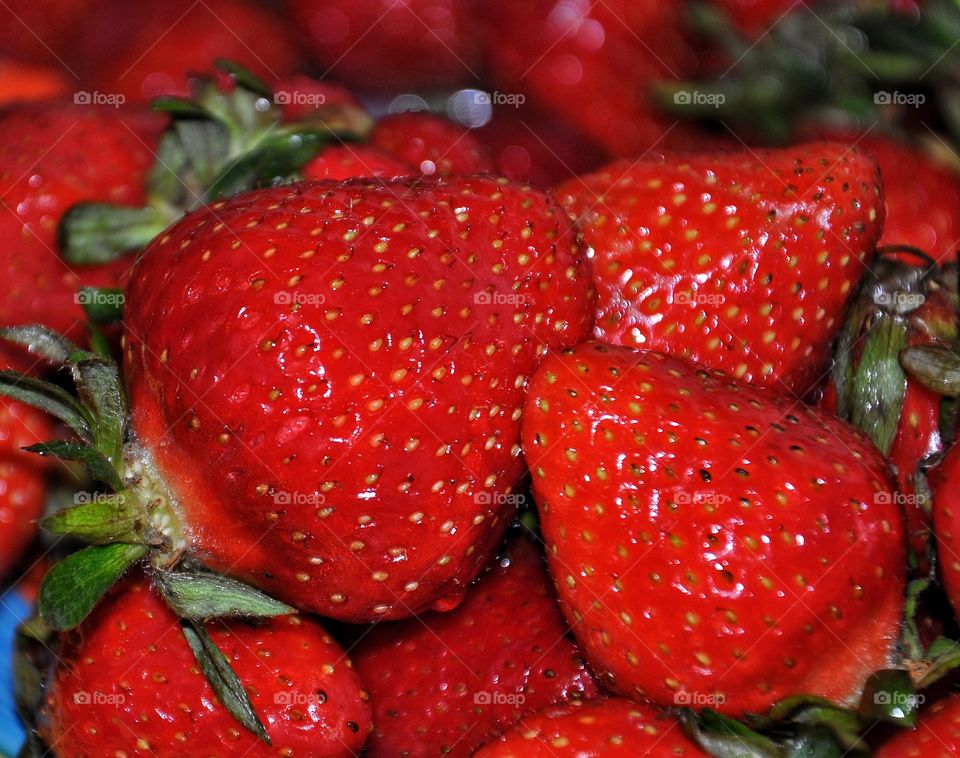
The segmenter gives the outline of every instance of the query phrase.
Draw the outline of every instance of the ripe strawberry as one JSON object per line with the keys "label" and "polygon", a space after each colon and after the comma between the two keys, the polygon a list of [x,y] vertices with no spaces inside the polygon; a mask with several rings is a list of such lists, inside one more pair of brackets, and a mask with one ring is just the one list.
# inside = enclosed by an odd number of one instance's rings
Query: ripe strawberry
{"label": "ripe strawberry", "polygon": [[238,620],[209,625],[209,632],[241,678],[270,736],[272,747],[243,729],[221,705],[201,672],[173,614],[141,578],[132,578],[119,585],[77,630],[63,636],[44,703],[41,734],[58,755],[69,756],[118,755],[139,756],[227,755],[266,756],[284,755],[353,756],[360,750],[371,727],[369,699],[345,654],[316,621],[289,615],[253,625]]}
{"label": "ripe strawberry", "polygon": [[339,79],[364,90],[377,90],[389,92],[443,88],[476,79],[480,70],[479,51],[467,4],[460,0],[406,0],[402,4],[389,0],[288,0],[287,5],[295,23],[308,34],[308,48],[323,71],[332,73]]}
{"label": "ripe strawberry", "polygon": [[814,12],[805,7],[797,7],[796,0],[710,0],[713,6],[724,13],[736,28],[752,39],[757,39],[761,37],[773,26],[785,18],[788,12],[795,10],[805,13]]}
{"label": "ripe strawberry", "polygon": [[717,710],[733,715],[764,712],[775,701],[804,692],[846,704],[855,700],[868,673],[888,665],[897,640],[903,604],[906,541],[885,462],[868,441],[844,423],[768,391],[659,353],[590,343],[547,359],[532,380],[523,420],[523,446],[530,466],[550,564],[563,607],[588,658],[615,690],[665,706],[683,703],[691,693],[715,697]]}
{"label": "ripe strawberry", "polygon": [[65,75],[55,68],[21,63],[6,59],[0,59],[0,105],[6,107],[21,102],[50,100],[67,94],[70,90],[70,84]]}
{"label": "ripe strawberry", "polygon": [[372,696],[375,728],[367,747],[371,756],[425,755],[466,756],[523,717],[553,703],[596,695],[596,687],[574,643],[566,638],[567,626],[556,605],[554,591],[539,552],[528,539],[517,535],[508,542],[504,557],[470,590],[461,606],[447,613],[429,613],[414,619],[378,625],[351,651],[358,670]]}
{"label": "ripe strawberry", "polygon": [[960,481],[960,446],[955,444],[946,454],[940,464],[930,472],[929,478],[932,494],[932,517],[937,550],[940,578],[954,611],[960,615],[960,540],[960,499],[958,489]]}
{"label": "ripe strawberry", "polygon": [[684,35],[684,9],[682,3],[623,0],[615,0],[587,5],[553,0],[489,0],[482,5],[487,64],[498,91],[511,94],[524,93],[530,103],[555,115],[616,156],[638,153],[655,145],[671,125],[657,115],[647,93],[652,82],[662,79],[685,77],[694,61]]}
{"label": "ripe strawberry", "polygon": [[[0,580],[4,579],[23,554],[25,549],[37,534],[37,520],[42,516],[46,499],[45,472],[48,467],[40,458],[21,449],[49,439],[53,436],[52,426],[46,414],[25,404],[0,397]],[[27,369],[31,364],[8,347],[0,347],[0,369]]]}
{"label": "ripe strawberry", "polygon": [[617,698],[548,707],[536,715],[524,718],[521,724],[497,740],[486,745],[475,754],[475,758],[584,758],[588,756],[603,756],[607,758],[632,758],[637,755],[655,758],[708,756],[696,744],[686,737],[675,719],[659,712],[649,706]]}
{"label": "ripe strawberry", "polygon": [[[544,352],[585,338],[592,314],[585,265],[564,213],[546,196],[496,179],[476,177],[408,183],[305,183],[237,196],[187,216],[145,250],[127,289],[125,356],[133,425],[143,450],[129,449],[125,477],[141,470],[177,503],[169,529],[174,549],[187,547],[211,565],[310,610],[347,620],[406,617],[441,600],[454,603],[490,556],[508,524],[512,506],[490,494],[509,492],[523,475],[518,422],[526,382]],[[172,525],[182,518],[185,537]]]}
{"label": "ripe strawberry", "polygon": [[470,131],[444,118],[427,113],[408,112],[388,116],[378,121],[369,138],[371,145],[405,163],[418,168],[424,176],[492,172],[493,167],[485,148]]}
{"label": "ripe strawberry", "polygon": [[934,703],[923,713],[915,730],[901,732],[880,747],[876,754],[877,758],[951,758],[960,752],[960,695],[952,695]]}
{"label": "ripe strawberry", "polygon": [[304,166],[301,173],[307,179],[326,179],[339,181],[356,177],[373,177],[389,179],[405,176],[416,175],[417,171],[407,164],[376,148],[365,145],[355,145],[346,144],[331,146],[323,149],[318,155]]}
{"label": "ripe strawberry", "polygon": [[831,143],[815,143],[785,150],[664,154],[638,161],[615,162],[600,172],[562,184],[554,193],[581,224],[583,240],[593,254],[598,300],[597,338],[613,343],[649,348],[680,355],[749,381],[805,394],[820,379],[829,359],[829,347],[840,327],[844,307],[871,257],[883,222],[882,191],[875,163],[855,149]]}
{"label": "ripe strawberry", "polygon": [[129,3],[117,0],[112,9],[108,25],[115,28],[118,33],[96,41],[101,47],[94,70],[90,74],[92,85],[104,92],[123,95],[131,100],[147,100],[162,95],[189,95],[188,74],[206,71],[219,59],[229,59],[239,63],[262,77],[274,80],[297,73],[300,63],[296,38],[280,16],[250,0],[222,0],[213,5],[182,0],[131,7]]}
{"label": "ripe strawberry", "polygon": [[82,311],[74,296],[80,285],[116,286],[129,268],[129,261],[88,267],[68,265],[60,256],[56,227],[65,211],[79,201],[108,201],[125,205],[142,203],[144,182],[163,121],[157,116],[94,106],[55,103],[27,105],[1,113],[2,135],[0,139],[0,199],[6,211],[0,215],[0,268],[6,291],[0,310],[0,326],[37,321],[57,330],[79,336]]}
{"label": "ripe strawberry", "polygon": [[75,38],[76,30],[86,16],[108,3],[103,0],[6,0],[0,7],[0,50],[4,56],[16,60],[68,69],[78,63],[75,54]]}

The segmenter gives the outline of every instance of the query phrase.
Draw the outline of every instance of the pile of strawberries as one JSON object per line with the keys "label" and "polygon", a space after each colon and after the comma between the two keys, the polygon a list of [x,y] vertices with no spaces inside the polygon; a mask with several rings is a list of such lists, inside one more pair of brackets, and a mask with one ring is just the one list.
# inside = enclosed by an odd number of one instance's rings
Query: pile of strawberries
{"label": "pile of strawberries", "polygon": [[[0,32],[0,471],[0,581],[36,598],[36,614],[18,630],[13,663],[24,756],[701,756],[956,755],[960,745],[960,444],[955,445],[960,391],[960,178],[943,122],[892,108],[883,122],[789,117],[792,137],[772,146],[761,132],[673,119],[656,97],[705,76],[717,87],[793,4],[716,0],[693,23],[693,3],[445,0],[255,3],[10,2]],[[890,24],[960,21],[932,0],[869,9]],[[485,126],[456,121],[465,95],[493,115]]]}

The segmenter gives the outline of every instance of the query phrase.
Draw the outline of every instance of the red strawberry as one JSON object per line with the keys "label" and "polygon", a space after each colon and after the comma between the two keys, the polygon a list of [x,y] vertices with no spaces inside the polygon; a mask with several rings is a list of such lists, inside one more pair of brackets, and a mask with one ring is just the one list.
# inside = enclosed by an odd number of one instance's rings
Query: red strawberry
{"label": "red strawberry", "polygon": [[573,643],[565,637],[568,628],[556,605],[554,592],[540,554],[528,539],[519,536],[509,540],[505,556],[469,591],[464,602],[450,613],[429,613],[414,619],[379,625],[351,652],[373,700],[375,729],[367,748],[371,756],[469,756],[478,747],[526,715],[552,703],[596,695],[596,687]]}
{"label": "red strawberry", "polygon": [[844,423],[775,394],[663,354],[591,343],[548,358],[534,376],[524,413],[523,436],[551,568],[563,607],[587,656],[615,690],[665,706],[686,702],[691,695],[715,698],[716,709],[733,715],[764,711],[774,702],[799,693],[819,695],[844,704],[856,699],[868,673],[888,665],[897,641],[903,607],[906,540],[885,462],[867,440]]}
{"label": "red strawberry", "polygon": [[550,112],[614,155],[626,155],[652,148],[670,127],[670,122],[658,117],[647,95],[652,81],[686,76],[693,61],[683,30],[684,10],[682,3],[624,0],[587,4],[559,0],[489,0],[483,4],[487,62],[498,90],[506,94],[525,94],[530,103]]}
{"label": "red strawberry", "polygon": [[342,180],[357,177],[393,178],[413,175],[417,173],[411,166],[376,148],[365,145],[355,145],[346,144],[331,146],[323,149],[318,155],[304,166],[301,172],[306,179],[317,179]]}
{"label": "red strawberry", "polygon": [[75,37],[77,28],[87,15],[108,4],[105,0],[5,0],[0,7],[0,53],[13,59],[69,69],[78,63],[75,54]]}
{"label": "red strawberry", "polygon": [[20,102],[50,100],[67,94],[72,88],[67,76],[58,69],[53,67],[25,64],[6,59],[0,59],[0,105],[7,107]]}
{"label": "red strawberry", "polygon": [[617,698],[574,704],[553,706],[523,720],[521,724],[496,741],[485,746],[475,754],[475,758],[603,758],[632,758],[639,756],[662,758],[708,756],[698,746],[685,736],[676,720],[648,706]]}
{"label": "red strawberry", "polygon": [[127,290],[125,355],[133,422],[147,465],[168,487],[187,533],[186,546],[211,566],[251,582],[302,607],[341,619],[364,620],[407,616],[440,601],[455,602],[492,553],[508,523],[513,508],[498,495],[512,490],[523,473],[518,420],[528,376],[546,350],[577,342],[589,333],[592,312],[585,266],[564,213],[546,196],[490,177],[410,182],[303,183],[239,196],[189,215],[146,249]]}
{"label": "red strawberry", "polygon": [[229,59],[241,64],[265,79],[275,80],[296,73],[299,68],[297,41],[280,16],[248,0],[222,0],[213,5],[180,0],[139,6],[118,0],[107,23],[102,16],[100,22],[116,28],[119,33],[104,41],[91,76],[93,85],[103,92],[121,94],[132,100],[148,100],[160,95],[189,95],[187,74],[206,71],[219,59]]}
{"label": "red strawberry", "polygon": [[410,112],[388,116],[378,121],[370,137],[371,145],[407,164],[416,167],[424,175],[472,174],[492,171],[492,164],[484,147],[470,131],[444,118],[427,113],[416,113]]}
{"label": "red strawberry", "polygon": [[941,462],[930,474],[930,482],[932,493],[932,517],[937,550],[940,577],[946,593],[955,612],[960,614],[960,487],[960,446],[955,444],[946,454]]}
{"label": "red strawberry", "polygon": [[0,215],[0,267],[6,291],[0,310],[0,326],[37,321],[60,331],[80,336],[83,313],[74,296],[80,285],[116,286],[129,267],[129,260],[101,266],[69,266],[60,257],[56,228],[65,210],[79,201],[108,201],[121,204],[143,203],[143,185],[163,121],[155,116],[87,105],[48,104],[23,106],[0,114],[2,129],[0,140],[0,200],[5,209]]}
{"label": "red strawberry", "polygon": [[583,240],[593,254],[598,298],[597,337],[611,343],[643,347],[680,355],[753,382],[805,394],[821,377],[829,359],[829,347],[840,327],[844,308],[873,253],[883,220],[882,192],[875,163],[854,149],[831,143],[817,143],[784,150],[665,154],[637,161],[620,161],[597,173],[568,182],[556,190],[557,197],[581,222]]}
{"label": "red strawberry", "polygon": [[472,27],[467,3],[462,0],[406,0],[400,3],[389,0],[288,0],[287,5],[295,23],[307,33],[310,50],[322,70],[364,90],[396,91],[441,88],[477,79],[480,69],[475,31]]}
{"label": "red strawberry", "polygon": [[[46,499],[44,476],[47,467],[42,459],[21,449],[48,440],[53,436],[52,426],[46,414],[22,403],[0,397],[0,580],[5,579],[37,532],[37,521],[42,515]],[[0,349],[0,369],[28,369],[30,364],[6,346]]]}
{"label": "red strawberry", "polygon": [[252,626],[239,620],[208,625],[209,632],[242,680],[273,744],[269,746],[241,727],[221,705],[200,670],[172,612],[141,579],[134,578],[117,587],[76,631],[64,636],[44,704],[42,736],[59,756],[102,755],[151,756],[219,755],[272,756],[280,755],[353,756],[360,750],[371,727],[369,699],[345,654],[316,621],[296,616],[281,617]]}
{"label": "red strawberry", "polygon": [[952,695],[936,702],[923,712],[915,730],[901,732],[879,748],[875,755],[879,758],[951,758],[960,752],[960,695]]}

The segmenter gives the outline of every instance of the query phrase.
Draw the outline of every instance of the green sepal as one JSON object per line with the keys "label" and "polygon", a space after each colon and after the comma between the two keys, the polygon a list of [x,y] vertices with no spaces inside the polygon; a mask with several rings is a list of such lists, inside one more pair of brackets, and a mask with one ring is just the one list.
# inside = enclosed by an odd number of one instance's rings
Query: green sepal
{"label": "green sepal", "polygon": [[682,709],[678,715],[681,726],[689,737],[708,753],[719,758],[781,758],[784,754],[780,746],[773,740],[757,732],[741,722],[706,708],[698,713],[689,709]]}
{"label": "green sepal", "polygon": [[860,716],[866,723],[881,722],[893,724],[905,728],[912,728],[916,726],[918,711],[923,698],[918,698],[909,672],[901,669],[889,669],[875,672],[868,677],[864,686],[858,710]]}
{"label": "green sepal", "polygon": [[124,486],[114,466],[100,453],[90,446],[61,440],[55,440],[29,446],[23,449],[44,456],[52,456],[61,460],[81,462],[85,465],[93,479],[107,485],[116,492],[122,490]]}
{"label": "green sepal", "polygon": [[927,650],[923,663],[925,667],[916,680],[916,688],[921,689],[926,688],[960,667],[960,643],[950,638],[940,637],[933,642]]}
{"label": "green sepal", "polygon": [[[862,726],[856,713],[821,697],[809,695],[800,695],[784,699],[772,707],[767,717],[770,723],[782,722],[803,727],[808,737],[812,734],[823,734],[823,730],[829,732],[831,742],[842,747],[844,752],[864,749],[860,734]],[[757,722],[751,722],[755,727]]]}
{"label": "green sepal", "polygon": [[143,541],[141,534],[144,527],[142,512],[139,505],[128,503],[124,495],[120,494],[98,496],[90,502],[61,510],[43,519],[40,523],[41,527],[52,534],[72,536],[96,544],[105,544],[117,542],[137,543]]}
{"label": "green sepal", "polygon": [[61,254],[68,263],[80,265],[97,265],[114,261],[124,253],[142,248],[168,225],[169,219],[157,209],[149,206],[137,208],[106,203],[83,202],[72,206],[61,219],[58,231]]}
{"label": "green sepal", "polygon": [[7,397],[27,404],[46,412],[65,423],[83,440],[92,442],[94,421],[90,413],[73,397],[56,385],[13,371],[0,371],[0,396]]}
{"label": "green sepal", "polygon": [[220,58],[214,62],[215,67],[229,76],[236,86],[241,87],[262,97],[269,98],[273,95],[272,89],[262,80],[245,67],[231,60]]}
{"label": "green sepal", "polygon": [[227,659],[210,637],[202,622],[185,620],[180,623],[183,634],[207,680],[211,685],[222,705],[248,730],[268,745],[271,741],[250,700],[248,694]]}
{"label": "green sepal", "polygon": [[62,367],[74,356],[82,351],[73,343],[64,336],[44,326],[37,324],[30,324],[21,326],[0,328],[0,338],[25,348],[28,352],[41,358],[57,367]]}
{"label": "green sepal", "polygon": [[939,394],[951,397],[960,397],[960,356],[946,347],[939,345],[922,345],[904,349],[900,353],[900,361],[905,370],[925,387]]}
{"label": "green sepal", "polygon": [[77,293],[77,299],[89,321],[93,324],[102,325],[120,322],[123,316],[124,294],[122,289],[115,288],[82,287]]}
{"label": "green sepal", "polygon": [[295,609],[242,582],[218,575],[205,573],[190,573],[183,571],[154,571],[154,579],[169,605],[182,618],[200,621],[230,616],[269,617],[296,613]]}
{"label": "green sepal", "polygon": [[104,595],[123,575],[129,568],[147,553],[147,547],[139,544],[113,543],[88,547],[71,554],[52,567],[41,584],[38,601],[39,614],[45,623],[55,630],[62,631],[74,628],[84,620]]}
{"label": "green sepal", "polygon": [[89,409],[93,416],[93,446],[113,464],[118,465],[121,459],[128,414],[126,402],[123,393],[117,365],[113,360],[88,352],[79,360],[72,362],[71,367],[79,398],[84,407]]}

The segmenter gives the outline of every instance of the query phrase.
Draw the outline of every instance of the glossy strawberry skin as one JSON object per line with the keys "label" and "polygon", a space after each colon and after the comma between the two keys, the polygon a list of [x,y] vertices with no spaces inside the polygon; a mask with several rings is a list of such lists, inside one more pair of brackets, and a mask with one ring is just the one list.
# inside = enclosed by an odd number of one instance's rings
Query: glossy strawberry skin
{"label": "glossy strawberry skin", "polygon": [[940,464],[930,472],[929,479],[932,495],[932,512],[933,528],[936,540],[940,578],[954,611],[960,614],[960,498],[958,486],[960,482],[960,448],[955,443],[947,452]]}
{"label": "glossy strawberry skin", "polygon": [[523,719],[522,723],[496,741],[487,744],[475,754],[475,758],[615,758],[643,756],[650,758],[697,758],[708,755],[686,737],[675,719],[661,714],[650,706],[618,698],[576,704],[551,706],[536,714]]}
{"label": "glossy strawberry skin", "polygon": [[[42,516],[46,499],[45,474],[49,468],[43,458],[22,449],[27,446],[48,441],[54,437],[53,427],[47,415],[25,404],[0,397],[0,580],[4,580],[37,533],[37,521]],[[29,371],[32,362],[4,346],[0,351],[0,369],[7,370]]]}
{"label": "glossy strawberry skin", "polygon": [[734,715],[762,711],[781,698],[804,692],[846,703],[856,698],[867,674],[888,664],[898,636],[905,576],[905,534],[885,462],[868,441],[843,423],[772,393],[659,353],[589,343],[547,359],[532,380],[523,423],[523,445],[531,470],[551,568],[563,608],[589,660],[617,691],[672,707],[684,693],[717,696],[717,709]]}
{"label": "glossy strawberry skin", "polygon": [[493,165],[485,148],[469,130],[442,117],[427,113],[411,112],[391,115],[379,120],[369,138],[370,145],[417,169],[425,176],[481,173],[493,171]]}
{"label": "glossy strawberry skin", "polygon": [[677,354],[752,382],[803,395],[822,378],[846,304],[872,255],[883,221],[883,197],[876,165],[857,150],[837,144],[816,143],[780,151],[663,154],[638,161],[617,162],[594,174],[562,184],[554,194],[580,222],[584,242],[593,253],[598,300],[596,336],[604,341]]}
{"label": "glossy strawberry skin", "polygon": [[479,18],[483,22],[488,67],[497,91],[507,94],[525,94],[529,103],[550,112],[614,156],[637,155],[657,144],[672,124],[657,115],[647,94],[653,81],[685,77],[694,62],[684,31],[684,9],[682,3],[624,0],[608,0],[602,3],[576,4],[560,0],[486,0]]}
{"label": "glossy strawberry skin", "polygon": [[359,177],[372,177],[388,179],[414,175],[418,172],[409,165],[378,149],[367,145],[356,145],[345,144],[328,146],[302,168],[304,179],[331,180],[339,181]]}
{"label": "glossy strawberry skin", "polygon": [[467,3],[462,0],[407,0],[402,3],[380,0],[287,0],[289,12],[307,39],[307,47],[323,71],[330,72],[339,79],[364,90],[378,90],[395,94],[400,91],[446,88],[456,84],[475,80],[480,70],[479,51]]}
{"label": "glossy strawberry skin", "polygon": [[2,136],[0,140],[0,200],[6,209],[0,216],[0,270],[7,291],[0,307],[0,324],[9,325],[37,322],[81,340],[85,337],[83,309],[75,302],[75,292],[81,285],[117,286],[133,262],[128,258],[103,266],[70,266],[60,258],[57,240],[57,225],[64,212],[80,201],[105,201],[135,205],[142,204],[144,179],[153,162],[153,151],[164,120],[149,114],[93,106],[55,103],[14,108],[1,114]]}
{"label": "glossy strawberry skin", "polygon": [[577,342],[590,333],[592,312],[587,268],[564,213],[546,196],[492,178],[404,182],[305,183],[244,195],[187,217],[147,249],[127,290],[125,358],[134,427],[179,501],[195,549],[205,560],[303,608],[354,621],[407,616],[440,601],[453,605],[493,552],[513,512],[509,499],[487,497],[511,491],[525,471],[519,448],[519,417],[527,378],[546,350]]}
{"label": "glossy strawberry skin", "polygon": [[236,671],[272,741],[271,748],[241,726],[220,703],[201,672],[173,614],[141,577],[124,580],[76,631],[65,634],[45,698],[42,734],[59,755],[72,757],[121,754],[139,756],[227,755],[268,756],[282,755],[353,756],[361,748],[372,725],[368,696],[345,654],[316,621],[296,616],[279,617],[254,626],[241,621],[209,623],[210,635]]}
{"label": "glossy strawberry skin", "polygon": [[378,625],[351,651],[358,669],[372,696],[375,728],[367,747],[370,756],[471,756],[476,748],[525,716],[553,703],[595,696],[598,690],[574,643],[567,638],[567,625],[556,605],[554,590],[540,554],[527,537],[512,537],[502,558],[471,588],[462,604],[448,613],[427,613],[415,619]]}
{"label": "glossy strawberry skin", "polygon": [[916,729],[899,733],[879,748],[875,755],[879,758],[951,758],[960,752],[960,695],[953,695],[936,702],[923,712]]}

